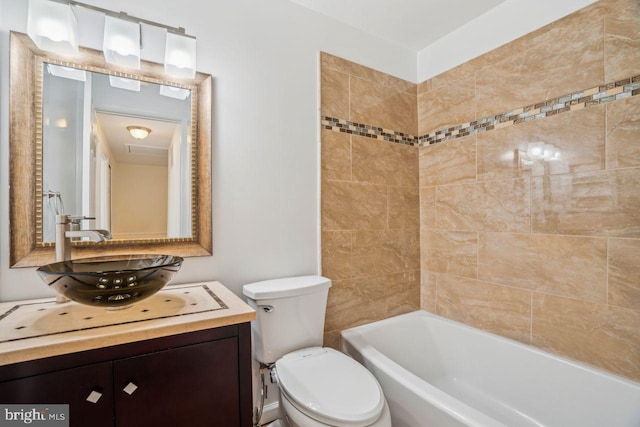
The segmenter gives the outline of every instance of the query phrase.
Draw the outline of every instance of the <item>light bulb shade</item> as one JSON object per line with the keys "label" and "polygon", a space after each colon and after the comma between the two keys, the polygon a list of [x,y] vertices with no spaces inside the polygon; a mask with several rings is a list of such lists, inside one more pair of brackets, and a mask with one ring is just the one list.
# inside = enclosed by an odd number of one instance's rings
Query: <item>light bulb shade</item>
{"label": "light bulb shade", "polygon": [[165,52],[165,62],[164,66],[166,74],[179,78],[194,78],[196,71],[196,39],[172,33],[167,33]]}
{"label": "light bulb shade", "polygon": [[55,2],[47,0],[29,0],[28,7],[27,33],[39,49],[45,50],[57,54],[65,56],[76,56],[79,52],[78,43],[77,20],[71,9],[70,5]]}
{"label": "light bulb shade", "polygon": [[105,16],[105,20],[103,46],[104,59],[109,63],[135,69],[140,69],[140,27],[139,23],[127,21],[109,16]]}
{"label": "light bulb shade", "polygon": [[140,81],[138,80],[131,79],[114,76],[109,76],[109,81],[111,86],[117,88],[122,89],[139,92],[140,90]]}
{"label": "light bulb shade", "polygon": [[160,94],[164,96],[174,98],[180,100],[184,100],[190,95],[190,90],[171,86],[161,85],[160,88]]}
{"label": "light bulb shade", "polygon": [[47,71],[53,76],[65,78],[73,80],[82,81],[86,81],[86,71],[74,68],[67,67],[51,64],[47,64]]}
{"label": "light bulb shade", "polygon": [[133,138],[138,139],[144,139],[150,134],[151,130],[151,129],[145,127],[139,126],[128,126],[127,129],[130,133]]}

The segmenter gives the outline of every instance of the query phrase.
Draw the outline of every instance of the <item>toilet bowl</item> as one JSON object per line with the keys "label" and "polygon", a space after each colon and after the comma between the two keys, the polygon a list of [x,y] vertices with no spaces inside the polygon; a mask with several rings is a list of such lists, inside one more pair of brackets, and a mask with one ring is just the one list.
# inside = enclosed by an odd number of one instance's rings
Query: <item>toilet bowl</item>
{"label": "toilet bowl", "polygon": [[255,359],[263,365],[275,370],[277,374],[281,408],[290,427],[391,427],[391,420],[388,407],[381,388],[373,375],[359,363],[348,356],[334,349],[322,347],[325,311],[328,292],[331,283],[329,279],[319,276],[304,276],[264,281],[245,285],[242,290],[248,302],[257,312],[256,319],[252,324],[252,334],[253,352]]}
{"label": "toilet bowl", "polygon": [[390,426],[390,419],[382,391],[372,374],[357,362],[344,354],[330,348],[312,347],[289,353],[277,361],[276,365],[283,409],[292,427],[339,426],[361,427],[374,426]]}

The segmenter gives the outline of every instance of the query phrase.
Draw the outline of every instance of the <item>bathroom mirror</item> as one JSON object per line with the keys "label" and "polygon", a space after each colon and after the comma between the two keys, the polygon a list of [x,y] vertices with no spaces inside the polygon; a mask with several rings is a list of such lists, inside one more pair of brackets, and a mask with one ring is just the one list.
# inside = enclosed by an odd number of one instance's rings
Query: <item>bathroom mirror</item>
{"label": "bathroom mirror", "polygon": [[134,252],[165,253],[181,256],[211,255],[211,76],[199,72],[194,79],[168,79],[162,65],[143,61],[141,70],[130,70],[107,64],[99,50],[83,49],[77,58],[64,58],[38,49],[26,35],[12,32],[10,74],[10,261],[12,267],[38,266],[54,261],[53,220],[57,213],[95,217],[94,221],[84,221],[83,228],[109,229],[115,238],[102,243],[74,242],[73,258]]}

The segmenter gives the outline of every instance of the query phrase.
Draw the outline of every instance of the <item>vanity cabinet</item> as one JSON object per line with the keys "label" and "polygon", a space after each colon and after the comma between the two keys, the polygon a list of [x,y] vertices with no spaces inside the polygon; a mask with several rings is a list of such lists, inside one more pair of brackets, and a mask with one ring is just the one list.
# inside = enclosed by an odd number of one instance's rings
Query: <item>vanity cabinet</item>
{"label": "vanity cabinet", "polygon": [[112,426],[122,427],[201,426],[248,427],[252,425],[250,323],[234,325],[159,338],[14,364],[0,367],[0,403],[68,403],[70,407],[70,425],[80,427],[89,425],[93,427]]}

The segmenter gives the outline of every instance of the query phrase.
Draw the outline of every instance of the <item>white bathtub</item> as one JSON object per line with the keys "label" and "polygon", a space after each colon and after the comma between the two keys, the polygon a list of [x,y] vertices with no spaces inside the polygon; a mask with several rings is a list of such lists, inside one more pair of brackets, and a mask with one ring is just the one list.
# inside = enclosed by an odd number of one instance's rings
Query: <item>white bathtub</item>
{"label": "white bathtub", "polygon": [[365,365],[380,382],[390,407],[394,427],[447,427],[451,426],[514,427],[542,426],[555,427],[640,427],[640,384],[536,349],[423,311],[411,313],[343,331],[343,350]]}

